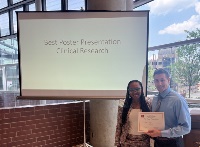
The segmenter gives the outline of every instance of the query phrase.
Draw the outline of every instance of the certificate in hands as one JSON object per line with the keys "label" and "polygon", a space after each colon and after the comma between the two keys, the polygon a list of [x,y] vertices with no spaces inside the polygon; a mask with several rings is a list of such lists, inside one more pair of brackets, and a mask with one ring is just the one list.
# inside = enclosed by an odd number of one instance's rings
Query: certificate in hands
{"label": "certificate in hands", "polygon": [[139,112],[138,115],[138,132],[147,132],[147,131],[152,129],[163,130],[165,126],[164,113],[165,112]]}

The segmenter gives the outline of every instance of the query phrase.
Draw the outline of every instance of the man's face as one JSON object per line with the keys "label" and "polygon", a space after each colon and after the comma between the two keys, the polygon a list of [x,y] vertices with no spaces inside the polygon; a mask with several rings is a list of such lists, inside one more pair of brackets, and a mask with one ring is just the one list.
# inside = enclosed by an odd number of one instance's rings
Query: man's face
{"label": "man's face", "polygon": [[170,83],[170,78],[167,78],[165,74],[157,74],[154,76],[154,80],[155,86],[159,92],[162,92],[168,88]]}

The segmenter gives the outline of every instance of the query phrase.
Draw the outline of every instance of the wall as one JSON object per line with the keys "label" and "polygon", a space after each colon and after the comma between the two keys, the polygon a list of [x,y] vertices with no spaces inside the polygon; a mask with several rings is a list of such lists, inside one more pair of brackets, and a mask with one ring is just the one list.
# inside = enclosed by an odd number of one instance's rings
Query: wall
{"label": "wall", "polygon": [[[42,147],[72,147],[73,145],[77,145],[83,143],[83,124],[84,126],[83,104],[81,101],[76,103],[61,104],[42,106],[29,107],[13,108],[8,108],[0,109],[0,146],[3,147],[37,147],[35,146]],[[89,127],[89,102],[86,102],[86,131],[87,141],[89,141],[89,132],[90,134]]]}
{"label": "wall", "polygon": [[184,141],[185,147],[200,147],[200,108],[192,108],[190,109],[191,117],[191,132],[189,134],[185,135],[184,136]]}
{"label": "wall", "polygon": [[[0,108],[7,107],[16,107],[20,106],[33,105],[39,105],[44,104],[44,101],[42,100],[16,100],[16,97],[20,95],[19,91],[0,91]],[[45,100],[45,104],[60,103],[67,102],[71,102],[75,100]]]}

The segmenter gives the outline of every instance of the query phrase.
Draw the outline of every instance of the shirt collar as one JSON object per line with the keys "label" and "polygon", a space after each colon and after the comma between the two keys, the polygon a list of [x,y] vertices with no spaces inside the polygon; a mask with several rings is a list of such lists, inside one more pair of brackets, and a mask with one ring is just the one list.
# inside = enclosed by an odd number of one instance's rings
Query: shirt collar
{"label": "shirt collar", "polygon": [[163,99],[164,98],[165,98],[167,94],[171,92],[171,88],[169,87],[161,93],[159,93]]}

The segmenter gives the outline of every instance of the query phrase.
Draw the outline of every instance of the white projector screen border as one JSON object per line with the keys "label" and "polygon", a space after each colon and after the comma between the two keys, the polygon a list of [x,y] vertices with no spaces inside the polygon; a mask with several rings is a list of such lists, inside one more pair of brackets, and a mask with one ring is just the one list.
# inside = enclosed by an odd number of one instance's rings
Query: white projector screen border
{"label": "white projector screen border", "polygon": [[20,81],[20,94],[19,99],[114,99],[125,98],[128,82],[135,79],[141,81],[144,87],[144,93],[146,93],[147,77],[146,73],[148,65],[148,29],[149,11],[129,11],[123,12],[119,11],[93,12],[87,11],[83,12],[77,11],[57,12],[54,11],[50,12],[17,12],[18,34],[19,59]]}

